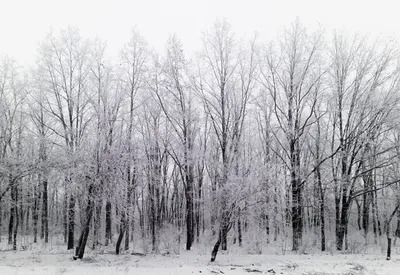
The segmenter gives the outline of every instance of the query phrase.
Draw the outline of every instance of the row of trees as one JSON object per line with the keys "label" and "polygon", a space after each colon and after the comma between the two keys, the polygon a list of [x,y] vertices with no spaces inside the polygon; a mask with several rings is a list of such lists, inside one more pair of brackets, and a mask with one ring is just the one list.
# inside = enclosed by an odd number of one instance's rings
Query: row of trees
{"label": "row of trees", "polygon": [[[212,250],[212,262],[220,249],[227,250],[229,239],[241,246],[246,234],[256,234],[271,242],[284,242],[291,232],[292,250],[301,250],[305,233],[318,235],[321,251],[326,249],[327,213],[334,213],[336,250],[348,249],[349,223],[353,222],[367,239],[371,228],[376,240],[386,231],[389,238],[391,221],[399,207],[398,191],[399,165],[399,53],[397,44],[390,40],[371,41],[367,38],[336,33],[328,40],[322,31],[309,32],[297,21],[275,41],[263,45],[255,37],[249,41],[237,41],[228,22],[221,20],[203,34],[201,50],[191,60],[185,56],[181,42],[174,34],[167,41],[165,55],[154,53],[139,32],[134,31],[115,64],[106,58],[106,43],[100,39],[90,40],[81,37],[76,29],[70,28],[57,34],[50,33],[39,46],[36,64],[29,69],[20,68],[11,58],[4,58],[0,66],[0,237],[8,224],[8,243],[16,251],[18,235],[30,235],[35,243],[40,239],[47,243],[50,237],[63,239],[69,249],[75,249],[75,257],[82,258],[89,239],[92,248],[113,243],[117,254],[142,240],[148,240],[151,251],[158,252],[167,228],[185,232],[186,249],[190,250],[194,243],[211,236],[216,240]],[[400,236],[400,222],[398,218],[396,234]]]}

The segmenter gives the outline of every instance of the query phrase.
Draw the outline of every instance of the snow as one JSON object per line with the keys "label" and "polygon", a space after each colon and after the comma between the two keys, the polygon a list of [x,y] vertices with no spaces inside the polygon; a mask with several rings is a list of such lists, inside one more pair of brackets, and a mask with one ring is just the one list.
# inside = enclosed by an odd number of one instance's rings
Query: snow
{"label": "snow", "polygon": [[61,274],[109,275],[114,274],[138,274],[149,275],[176,274],[180,275],[203,274],[245,274],[252,275],[261,274],[328,275],[338,274],[359,275],[377,274],[382,275],[399,275],[399,265],[400,257],[394,256],[391,261],[386,261],[383,255],[340,254],[334,255],[323,254],[303,255],[243,255],[219,254],[215,263],[209,261],[209,255],[200,255],[196,251],[183,252],[179,255],[152,255],[140,256],[124,254],[118,256],[109,251],[95,252],[88,251],[84,260],[73,261],[71,252],[60,250],[44,251],[33,250],[29,251],[0,251],[0,274],[36,274],[40,275]]}

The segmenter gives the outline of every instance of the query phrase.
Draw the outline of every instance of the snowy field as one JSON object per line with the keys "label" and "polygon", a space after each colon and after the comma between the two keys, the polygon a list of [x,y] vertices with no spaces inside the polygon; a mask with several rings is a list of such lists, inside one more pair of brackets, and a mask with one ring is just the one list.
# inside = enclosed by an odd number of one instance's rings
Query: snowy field
{"label": "snowy field", "polygon": [[360,274],[365,275],[370,274],[383,275],[387,274],[396,275],[400,274],[400,256],[394,255],[390,261],[386,261],[384,255],[330,255],[326,254],[302,255],[235,255],[219,254],[215,263],[209,263],[209,255],[200,255],[196,252],[183,252],[179,255],[156,255],[138,256],[125,254],[117,256],[110,251],[96,254],[89,251],[83,261],[73,261],[71,253],[59,250],[40,252],[32,250],[30,251],[0,251],[0,274],[35,274],[39,275],[62,274],[106,275],[117,274],[155,274],[159,275],[166,274],[180,274],[184,275],[195,274],[283,274],[301,274],[312,275],[337,274],[356,275]]}

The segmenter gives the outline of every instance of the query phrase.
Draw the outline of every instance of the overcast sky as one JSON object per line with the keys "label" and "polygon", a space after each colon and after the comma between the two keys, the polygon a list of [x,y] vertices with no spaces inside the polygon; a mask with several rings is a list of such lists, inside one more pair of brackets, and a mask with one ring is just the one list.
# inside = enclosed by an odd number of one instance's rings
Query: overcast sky
{"label": "overcast sky", "polygon": [[376,35],[380,34],[394,36],[400,40],[400,15],[399,6],[396,1],[384,0],[375,1],[361,0],[289,0],[241,0],[163,0],[62,0],[0,0],[0,55],[7,54],[17,60],[20,64],[25,66],[34,60],[38,43],[43,39],[50,29],[59,30],[70,25],[78,27],[82,35],[86,37],[92,37],[99,36],[107,41],[108,51],[116,54],[125,42],[129,39],[131,28],[136,27],[149,43],[158,51],[163,51],[165,42],[170,33],[176,33],[183,43],[186,50],[189,54],[198,48],[202,30],[209,28],[217,18],[225,17],[232,25],[237,36],[250,35],[256,30],[264,40],[271,39],[280,31],[298,17],[305,25],[312,27],[321,24],[328,32],[334,29],[343,29]]}

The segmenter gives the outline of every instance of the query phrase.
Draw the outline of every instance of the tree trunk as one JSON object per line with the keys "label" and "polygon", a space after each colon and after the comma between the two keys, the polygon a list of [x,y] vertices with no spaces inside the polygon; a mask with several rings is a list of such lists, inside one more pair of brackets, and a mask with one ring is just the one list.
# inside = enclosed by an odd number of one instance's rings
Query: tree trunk
{"label": "tree trunk", "polygon": [[370,175],[368,175],[363,177],[364,185],[364,191],[365,191],[363,195],[363,209],[362,218],[363,216],[362,223],[362,227],[364,231],[364,235],[365,239],[367,238],[369,226],[370,220],[369,222],[370,202],[370,188],[371,182]]}
{"label": "tree trunk", "polygon": [[12,243],[12,235],[14,223],[14,217],[15,217],[14,213],[15,209],[14,206],[11,206],[10,213],[9,225],[8,230],[8,244],[11,245]]}
{"label": "tree trunk", "polygon": [[37,243],[38,227],[38,207],[39,209],[38,194],[37,188],[35,185],[34,190],[34,203],[32,212],[33,226],[33,234],[34,238],[33,242],[36,243]]}
{"label": "tree trunk", "polygon": [[226,251],[227,251],[227,229],[224,225],[220,230],[221,230],[221,250]]}
{"label": "tree trunk", "polygon": [[242,232],[241,217],[240,208],[239,206],[238,223],[237,221],[238,233],[238,242],[240,248],[242,245]]}
{"label": "tree trunk", "polygon": [[228,212],[227,203],[227,199],[224,195],[222,198],[222,214],[221,218],[219,234],[218,235],[218,239],[212,251],[211,258],[211,262],[215,261],[218,251],[220,244],[221,246],[221,250],[227,250],[227,234],[229,233],[230,225],[230,213]]}
{"label": "tree trunk", "polygon": [[[3,217],[2,208],[0,208],[0,225],[4,224],[3,223]],[[2,234],[2,226],[0,226],[0,242],[1,244]]]}
{"label": "tree trunk", "polygon": [[76,256],[74,259],[79,258],[77,259],[82,259],[84,255],[85,249],[87,242],[90,230],[90,224],[92,219],[94,207],[94,185],[90,183],[88,194],[88,203],[86,209],[86,223],[85,221],[84,227],[81,233],[78,245],[76,249]]}
{"label": "tree trunk", "polygon": [[320,220],[321,238],[321,251],[325,251],[326,249],[326,245],[325,228],[325,224],[324,207],[324,201],[321,201],[320,210],[321,214],[320,216]]}
{"label": "tree trunk", "polygon": [[[211,204],[214,210],[216,207],[216,195],[217,181],[216,177],[212,180],[211,185],[211,195],[212,199]],[[211,211],[211,228],[212,236],[215,236],[216,232],[216,224],[215,226],[216,215],[215,211]]]}
{"label": "tree trunk", "polygon": [[17,208],[18,200],[17,193],[17,189],[15,185],[14,184],[11,188],[11,201],[10,216],[8,232],[8,243],[9,245],[13,244],[13,233],[16,232],[16,228],[18,224],[18,217]]}
{"label": "tree trunk", "polygon": [[350,203],[344,199],[344,201],[342,205],[342,209],[339,221],[337,221],[336,228],[337,228],[336,233],[336,242],[337,250],[342,251],[343,249],[343,244],[345,240],[346,232],[347,232],[348,218]]}
{"label": "tree trunk", "polygon": [[220,231],[218,239],[213,248],[211,256],[211,262],[214,262],[216,258],[219,248],[219,247],[221,243],[222,235],[222,231]]}
{"label": "tree trunk", "polygon": [[377,232],[381,237],[382,233],[381,225],[380,221],[379,216],[379,211],[377,201],[377,196],[376,183],[375,181],[374,188],[374,192],[372,193],[373,197],[373,203],[372,205],[373,213],[375,213],[374,217],[375,217],[376,222],[376,226]]}
{"label": "tree trunk", "polygon": [[75,218],[75,199],[73,195],[71,193],[70,196],[68,208],[68,240],[67,249],[69,250],[74,248],[74,238]]}
{"label": "tree trunk", "polygon": [[121,218],[121,223],[120,230],[116,245],[116,253],[118,256],[120,252],[120,248],[124,234],[125,228],[125,218],[123,218],[125,217]]}
{"label": "tree trunk", "polygon": [[[200,240],[199,239],[200,234],[202,209],[201,208],[202,193],[203,177],[202,172],[199,172],[198,187],[198,194],[196,204],[196,241],[198,244]],[[199,170],[201,170],[200,168]]]}
{"label": "tree trunk", "polygon": [[16,185],[11,186],[11,200],[12,198],[11,205],[10,217],[9,230],[9,244],[13,244],[13,250],[17,250],[17,235],[19,222],[18,203],[18,189]]}
{"label": "tree trunk", "polygon": [[386,260],[390,260],[391,258],[391,242],[392,240],[389,236],[387,239],[388,244],[387,251],[387,256]]}
{"label": "tree trunk", "polygon": [[108,246],[109,242],[112,242],[112,222],[111,218],[112,214],[112,206],[110,201],[108,200],[107,199],[106,206],[106,210],[105,215],[106,215],[105,219],[106,221],[105,240],[105,246]]}
{"label": "tree trunk", "polygon": [[127,218],[125,222],[125,244],[124,248],[126,252],[127,251],[129,250],[130,234],[130,222],[129,215],[128,213]]}
{"label": "tree trunk", "polygon": [[63,217],[64,235],[64,243],[67,243],[68,239],[68,191],[66,185],[67,187],[67,180],[66,178],[64,185],[64,201],[63,205],[64,205],[63,213]]}
{"label": "tree trunk", "polygon": [[42,217],[42,232],[44,235],[45,244],[46,243],[48,243],[49,239],[49,231],[48,220],[49,222],[48,213],[48,183],[46,178],[45,178],[42,183],[43,187],[42,202],[42,214],[41,219]]}
{"label": "tree trunk", "polygon": [[293,245],[292,250],[297,252],[302,241],[303,228],[302,193],[302,189],[299,172],[300,166],[299,145],[297,140],[291,140],[290,145],[290,155],[291,159],[290,164],[291,173],[292,201],[292,235]]}
{"label": "tree trunk", "polygon": [[186,250],[190,250],[191,248],[194,237],[193,216],[193,191],[190,187],[192,183],[187,183],[187,188],[185,193],[186,197],[186,227],[187,235],[186,246]]}
{"label": "tree trunk", "polygon": [[152,252],[156,252],[157,251],[156,234],[156,210],[155,201],[153,197],[151,198],[150,199],[150,210],[151,214],[150,219],[150,228],[152,243]]}
{"label": "tree trunk", "polygon": [[325,228],[325,197],[324,190],[322,184],[321,172],[320,169],[319,164],[316,165],[318,165],[316,171],[318,186],[319,191],[320,207],[320,220],[321,240],[321,251],[325,251],[326,247]]}
{"label": "tree trunk", "polygon": [[362,216],[361,213],[361,206],[360,202],[356,199],[355,200],[357,207],[357,222],[358,228],[361,232],[362,229],[361,222],[362,217],[361,219]]}
{"label": "tree trunk", "polygon": [[297,180],[295,184],[293,181],[292,188],[292,218],[293,240],[293,246],[292,251],[297,251],[298,250],[300,245],[301,245],[302,235],[302,214],[301,197],[301,193],[300,188],[298,185]]}
{"label": "tree trunk", "polygon": [[99,244],[99,233],[101,226],[101,220],[102,204],[102,200],[98,201],[95,208],[96,209],[94,221],[93,240],[93,244],[92,249],[95,249]]}

